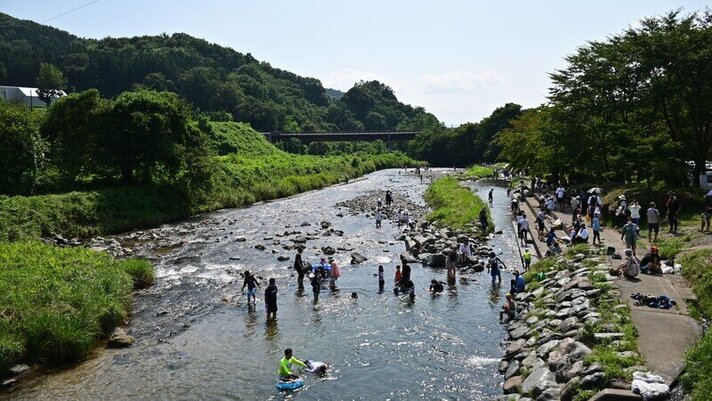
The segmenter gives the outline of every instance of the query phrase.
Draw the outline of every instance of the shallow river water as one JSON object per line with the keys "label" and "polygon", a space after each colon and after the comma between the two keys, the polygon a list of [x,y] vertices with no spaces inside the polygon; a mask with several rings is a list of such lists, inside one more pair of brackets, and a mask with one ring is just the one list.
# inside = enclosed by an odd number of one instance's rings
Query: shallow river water
{"label": "shallow river water", "polygon": [[[443,271],[413,265],[412,276],[417,288],[414,302],[392,294],[392,277],[404,243],[395,240],[400,231],[386,220],[382,229],[376,231],[372,220],[364,216],[353,216],[334,204],[380,189],[391,189],[397,197],[406,197],[420,205],[426,185],[411,175],[400,175],[397,169],[377,172],[346,185],[340,185],[242,209],[224,210],[142,232],[140,241],[132,244],[137,253],[155,261],[159,283],[136,297],[129,333],[137,337],[136,345],[124,350],[99,350],[94,357],[78,366],[24,381],[10,392],[0,393],[0,399],[27,400],[176,400],[268,400],[272,399],[337,400],[447,400],[452,399],[489,400],[501,394],[501,375],[497,371],[504,331],[497,318],[508,285],[493,288],[486,272],[474,274],[468,283],[460,282],[437,297],[426,292],[430,279],[446,280]],[[351,248],[369,258],[362,265],[350,265],[350,251],[339,251],[335,256],[342,266],[338,292],[323,290],[317,304],[309,291],[299,295],[289,261],[278,262],[277,255],[293,257],[295,252],[281,248],[294,236],[280,237],[285,231],[318,232],[319,238],[306,242],[305,260],[317,263],[323,246]],[[278,392],[275,387],[276,369],[284,348],[291,347],[298,358],[322,360],[332,366],[328,375],[320,379],[306,373],[306,386],[297,392]],[[279,311],[277,321],[266,322],[262,291],[258,291],[257,307],[248,306],[239,290],[243,282],[238,273],[248,268],[266,280],[270,277],[277,278]],[[493,216],[498,229],[505,231],[490,242],[510,268],[516,267],[519,259],[513,235],[504,188],[496,188]],[[330,220],[335,230],[343,230],[344,236],[323,236],[318,223]],[[378,295],[376,273],[378,264],[385,266],[386,292]],[[472,184],[486,200],[485,184]],[[255,249],[256,244],[266,245],[266,251]],[[503,281],[509,283],[510,273],[503,274]],[[127,244],[129,235],[117,237]],[[313,226],[301,227],[304,221]]]}

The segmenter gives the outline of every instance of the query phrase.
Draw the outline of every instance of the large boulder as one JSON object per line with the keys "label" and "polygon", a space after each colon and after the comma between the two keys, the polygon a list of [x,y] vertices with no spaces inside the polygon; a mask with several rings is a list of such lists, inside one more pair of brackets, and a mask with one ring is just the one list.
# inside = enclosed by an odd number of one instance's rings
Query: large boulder
{"label": "large boulder", "polygon": [[330,246],[325,246],[320,248],[325,255],[333,255],[336,253],[336,249]]}
{"label": "large boulder", "polygon": [[431,254],[426,258],[422,261],[426,264],[431,267],[433,267],[438,268],[445,267],[446,263],[447,257],[446,255],[439,253],[435,253],[437,254]]}
{"label": "large boulder", "polygon": [[525,394],[532,393],[534,396],[538,396],[543,393],[549,388],[553,387],[557,387],[555,376],[547,367],[540,367],[532,372],[523,382],[521,388],[521,392]]}
{"label": "large boulder", "polygon": [[403,261],[407,263],[417,263],[420,261],[414,257],[414,256],[407,252],[403,252],[402,254],[401,252],[400,259]]}
{"label": "large boulder", "polygon": [[506,394],[517,393],[522,385],[523,381],[523,376],[514,376],[505,381],[503,385],[503,392]]}

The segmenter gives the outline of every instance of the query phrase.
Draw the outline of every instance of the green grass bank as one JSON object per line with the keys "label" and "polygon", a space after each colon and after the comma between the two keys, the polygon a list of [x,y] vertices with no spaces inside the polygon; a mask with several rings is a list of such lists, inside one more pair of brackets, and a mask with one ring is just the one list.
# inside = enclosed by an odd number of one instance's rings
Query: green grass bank
{"label": "green grass bank", "polygon": [[21,361],[52,364],[62,364],[80,361],[86,358],[97,341],[106,338],[116,326],[123,323],[129,315],[133,289],[152,284],[154,280],[153,268],[148,261],[134,259],[117,261],[107,254],[80,248],[61,248],[37,242],[17,242],[13,243],[0,243],[0,374],[13,364]]}
{"label": "green grass bank", "polygon": [[268,142],[264,137],[246,124],[212,122],[211,126],[210,145],[216,155],[211,158],[211,173],[209,189],[199,197],[193,196],[189,189],[166,185],[151,185],[109,188],[34,196],[0,196],[0,242],[34,239],[58,233],[70,237],[83,237],[121,232],[137,228],[148,227],[200,213],[228,207],[243,207],[258,201],[274,199],[320,188],[381,169],[418,164],[401,153],[387,153],[374,155],[360,154],[324,157],[292,154],[281,151]]}
{"label": "green grass bank", "polygon": [[[690,394],[694,401],[706,401],[712,393],[712,333],[708,329],[703,338],[688,351],[686,358],[686,369],[681,381],[685,388]],[[701,316],[709,319],[712,315],[712,247],[683,254],[678,260],[683,267],[683,273],[692,286],[693,291],[697,297],[697,304],[693,306]]]}
{"label": "green grass bank", "polygon": [[494,171],[494,169],[490,167],[479,165],[475,165],[466,170],[465,175],[466,177],[481,178],[492,178]]}
{"label": "green grass bank", "polygon": [[425,194],[426,203],[434,210],[426,216],[427,221],[438,222],[446,226],[458,229],[471,229],[470,224],[474,222],[478,221],[480,212],[483,208],[487,210],[489,232],[494,231],[494,226],[489,209],[482,199],[475,194],[468,188],[462,186],[456,178],[452,177],[444,177],[437,180],[429,186]]}

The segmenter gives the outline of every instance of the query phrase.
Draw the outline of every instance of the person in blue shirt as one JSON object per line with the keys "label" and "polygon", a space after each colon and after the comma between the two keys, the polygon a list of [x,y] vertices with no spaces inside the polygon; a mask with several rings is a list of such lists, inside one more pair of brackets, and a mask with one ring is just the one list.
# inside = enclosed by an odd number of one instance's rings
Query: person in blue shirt
{"label": "person in blue shirt", "polygon": [[511,288],[510,293],[514,294],[524,292],[526,284],[523,275],[520,274],[519,270],[515,270],[514,274],[515,278],[511,281]]}
{"label": "person in blue shirt", "polygon": [[593,245],[596,245],[596,241],[598,240],[598,244],[600,247],[601,243],[601,239],[600,234],[601,229],[600,218],[598,213],[595,213],[593,218],[592,221],[591,225],[593,232]]}

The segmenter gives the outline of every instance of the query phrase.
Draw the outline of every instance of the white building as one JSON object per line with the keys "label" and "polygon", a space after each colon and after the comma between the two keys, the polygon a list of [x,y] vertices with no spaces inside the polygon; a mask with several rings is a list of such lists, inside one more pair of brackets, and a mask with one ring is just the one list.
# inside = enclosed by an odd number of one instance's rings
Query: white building
{"label": "white building", "polygon": [[[0,86],[0,99],[10,102],[19,103],[31,107],[45,107],[47,106],[39,97],[37,93],[37,88],[10,86]],[[64,91],[60,91],[60,95],[56,98],[67,95]]]}

